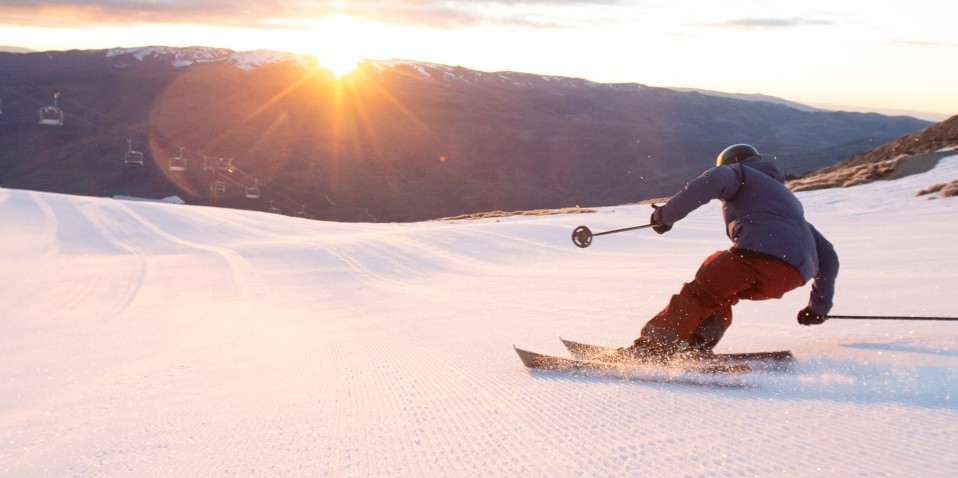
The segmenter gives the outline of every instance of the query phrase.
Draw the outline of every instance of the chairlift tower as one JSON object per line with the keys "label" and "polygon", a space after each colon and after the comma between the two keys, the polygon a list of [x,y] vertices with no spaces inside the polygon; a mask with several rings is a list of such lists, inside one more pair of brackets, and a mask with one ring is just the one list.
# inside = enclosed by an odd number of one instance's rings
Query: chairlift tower
{"label": "chairlift tower", "polygon": [[[236,170],[232,163],[233,158],[228,158],[210,157],[204,155],[203,169],[212,172],[212,179],[210,187],[211,191],[211,206],[216,206],[217,192],[225,192],[225,182],[219,180],[219,175],[224,172],[231,173]],[[218,183],[222,184],[222,189],[218,187]]]}

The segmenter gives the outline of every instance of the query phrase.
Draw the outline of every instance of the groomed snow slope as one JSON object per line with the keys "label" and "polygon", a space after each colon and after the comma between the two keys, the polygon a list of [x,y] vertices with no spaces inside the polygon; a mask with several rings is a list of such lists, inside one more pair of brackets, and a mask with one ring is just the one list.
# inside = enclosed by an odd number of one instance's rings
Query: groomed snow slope
{"label": "groomed snow slope", "polygon": [[[574,248],[569,233],[581,223],[598,232],[647,222],[648,206],[606,208],[595,214],[511,218],[500,220],[377,225],[328,223],[250,212],[0,190],[0,476],[742,476],[952,476],[958,467],[958,322],[834,321],[815,327],[798,327],[794,316],[807,300],[807,286],[779,301],[739,304],[735,324],[719,348],[730,352],[791,348],[801,362],[792,374],[755,374],[750,389],[723,389],[554,375],[524,370],[511,345],[563,354],[557,336],[612,345],[627,344],[712,251],[727,247],[716,201],[702,208],[662,237],[646,230],[597,237],[589,249]],[[958,176],[958,156],[946,159],[932,173],[845,189],[800,193],[810,220],[834,242],[843,260],[834,314],[958,315],[958,200],[914,197],[917,190]]]}

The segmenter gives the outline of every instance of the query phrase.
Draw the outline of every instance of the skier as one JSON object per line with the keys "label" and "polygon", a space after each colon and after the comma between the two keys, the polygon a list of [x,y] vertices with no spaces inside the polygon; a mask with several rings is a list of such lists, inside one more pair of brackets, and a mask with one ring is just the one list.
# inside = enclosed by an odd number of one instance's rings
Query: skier
{"label": "skier", "polygon": [[831,307],[839,264],[833,246],[805,219],[802,204],[784,185],[785,175],[775,163],[763,159],[755,148],[746,144],[735,144],[722,151],[717,157],[716,166],[690,182],[663,206],[655,206],[651,218],[652,227],[659,235],[668,232],[674,224],[702,205],[714,199],[722,200],[727,234],[733,244],[731,248],[714,253],[703,262],[692,281],[685,284],[664,309],[649,321],[631,346],[618,349],[615,355],[622,359],[667,360],[677,354],[710,353],[732,322],[731,307],[741,299],[758,300],[778,298],[812,280],[809,304],[799,312],[797,319],[801,325],[816,325],[824,322]]}

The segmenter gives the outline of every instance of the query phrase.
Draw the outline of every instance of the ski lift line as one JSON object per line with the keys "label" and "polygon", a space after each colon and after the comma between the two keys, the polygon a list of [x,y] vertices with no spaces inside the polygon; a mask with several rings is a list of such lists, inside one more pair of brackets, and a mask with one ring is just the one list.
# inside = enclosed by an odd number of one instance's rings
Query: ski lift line
{"label": "ski lift line", "polygon": [[[68,95],[65,103],[71,106],[70,110],[84,113],[82,114],[71,114],[71,122],[92,126],[99,131],[107,133],[106,137],[112,137],[129,141],[129,133],[124,134],[99,126],[99,124],[86,119],[86,116],[93,116],[117,122],[125,122],[123,120],[114,115],[106,114],[101,111],[71,99]],[[10,93],[24,99],[35,101],[42,101],[37,96],[31,95],[18,90],[9,90]],[[132,144],[138,148],[144,147],[149,148],[149,141],[133,140]],[[239,173],[254,181],[257,179],[234,165],[234,171]],[[271,190],[288,200],[295,201],[287,195],[267,186],[260,187]],[[181,155],[177,157],[187,161],[189,160],[182,155],[183,147],[181,146]],[[55,102],[58,105],[59,98],[55,96]],[[208,155],[201,153],[204,157]]]}
{"label": "ski lift line", "polygon": [[[271,187],[268,181],[262,182],[257,178],[251,175],[230,161],[229,166],[230,170],[230,174],[221,176],[222,179],[240,187],[244,189],[244,195],[247,190],[254,189],[259,189],[258,199],[263,196],[263,190],[269,191],[272,195],[283,199],[289,202],[302,202],[279,190],[275,187]],[[181,146],[181,156],[170,159],[171,163],[174,159],[181,158],[183,161],[182,169],[168,168],[171,170],[184,171],[188,168],[186,166],[187,158],[182,156],[182,152],[185,148]],[[227,159],[231,160],[235,158],[222,158],[218,156],[212,156],[204,153],[198,154],[205,159]],[[254,185],[250,187],[248,182],[244,182],[234,178],[238,174],[253,181]],[[327,201],[333,204],[329,199],[327,194]],[[208,169],[211,166],[203,166]],[[194,158],[192,161],[198,161]]]}
{"label": "ski lift line", "polygon": [[[283,185],[279,185],[275,187],[270,187],[269,184],[272,184],[272,181],[266,181],[264,186],[264,182],[260,181],[258,184],[261,191],[260,196],[264,196],[263,191],[268,191],[273,195],[284,199],[288,202],[297,203],[301,203],[304,201],[297,200],[278,190]],[[317,193],[322,195],[325,201],[331,205],[339,207],[340,205],[332,200],[328,194],[324,193]]]}
{"label": "ski lift line", "polygon": [[253,181],[254,182],[259,181],[258,177],[252,175],[248,173],[240,168],[236,167],[234,174],[238,173],[244,176],[248,179]]}
{"label": "ski lift line", "polygon": [[[226,174],[219,176],[220,180],[224,180],[243,188],[244,192],[249,188],[247,184],[235,178],[237,174],[253,180],[255,186],[260,190],[258,199],[263,199],[266,197],[272,197],[281,199],[288,203],[295,203],[303,204],[302,200],[295,199],[291,196],[301,196],[301,194],[287,194],[287,192],[296,193],[283,185],[271,180],[260,180],[233,164],[232,165],[233,170],[231,174]],[[329,204],[339,207],[351,207],[362,208],[365,215],[371,218],[375,221],[377,218],[369,212],[369,209],[361,206],[347,206],[339,205],[330,198],[329,195],[324,193],[323,197]]]}
{"label": "ski lift line", "polygon": [[234,166],[235,168],[234,174],[238,173],[244,176],[248,179],[253,181],[253,187],[243,186],[248,189],[259,188],[259,179],[251,175],[244,171],[240,168]]}
{"label": "ski lift line", "polygon": [[[263,186],[257,179],[254,179],[254,188],[259,190],[255,198],[258,199],[264,197],[263,190],[269,191],[271,196],[280,198],[291,203],[302,203],[302,201],[297,200],[285,194],[267,186]],[[230,175],[221,175],[219,180],[231,183],[240,187],[243,188],[244,194],[247,198],[254,199],[248,191],[251,189],[248,184],[236,179]],[[234,166],[234,173],[242,171]],[[247,177],[253,177],[243,172],[241,173]]]}
{"label": "ski lift line", "polygon": [[[252,179],[260,191],[260,197],[263,197],[263,191],[269,191],[272,195],[283,199],[287,202],[296,203],[301,203],[304,201],[295,199],[291,196],[301,196],[301,194],[287,194],[279,190],[282,185],[274,185],[272,180],[261,181],[240,168],[239,168],[234,165],[234,170],[233,174],[239,173],[249,179]],[[233,182],[246,188],[245,184],[231,177],[227,178]]]}
{"label": "ski lift line", "polygon": [[[113,138],[120,140],[131,140],[129,131],[120,132],[101,126],[103,122],[109,121],[128,124],[129,121],[74,100],[70,95],[64,95],[64,103],[71,112],[69,122],[89,127],[97,131],[106,139]],[[301,203],[303,202],[292,197],[303,194],[286,188],[271,181],[260,181],[258,187],[261,197],[266,190],[273,195],[292,203]],[[128,152],[144,154],[139,151],[132,150],[132,147],[149,149],[149,142],[134,139],[128,145]],[[11,94],[27,100],[40,101],[39,97],[15,90],[10,90]],[[169,169],[177,171],[187,171],[187,165],[191,160],[183,156],[181,146],[181,155],[176,157],[182,159],[183,169]],[[234,173],[239,173],[255,182],[256,178],[234,165]],[[227,176],[223,176],[246,189],[247,185]],[[333,205],[337,205],[325,194],[326,201]],[[55,99],[56,107],[59,108],[59,94]],[[138,159],[129,156],[137,164],[141,164]],[[91,117],[101,120],[101,122],[90,121]],[[141,126],[148,126],[148,122],[143,122]],[[149,133],[138,133],[137,136]],[[208,156],[202,152],[202,156]]]}
{"label": "ski lift line", "polygon": [[[132,149],[133,147],[149,149],[149,141],[131,140],[129,132],[120,132],[100,126],[104,122],[130,123],[128,121],[76,101],[67,95],[64,102],[72,113],[70,122],[89,127],[99,132],[102,137],[128,140],[128,150],[124,154],[124,164],[129,165],[144,165],[143,153]],[[262,184],[255,184],[259,181],[254,177],[233,164],[233,172],[241,174],[254,182],[254,188],[259,189],[259,197],[263,197],[263,191],[268,191],[272,195],[291,203],[303,203],[292,196],[302,196],[301,192],[289,190],[268,180]],[[186,171],[189,160],[183,156],[181,147],[181,155],[170,159],[167,169],[174,171]],[[54,95],[54,106],[58,111],[56,124],[62,124],[62,111],[59,107],[59,89],[56,89]],[[28,100],[41,101],[38,97],[19,91],[11,90],[12,94]],[[249,189],[248,185],[227,176],[223,177],[245,189]],[[325,194],[326,201],[333,205],[337,205]],[[91,121],[90,117],[101,120],[99,122]],[[54,124],[51,119],[47,124]]]}
{"label": "ski lift line", "polygon": [[[64,125],[64,111],[69,112],[69,123],[86,126],[98,132],[99,136],[105,140],[112,138],[119,140],[124,139],[129,141],[130,129],[134,130],[134,135],[139,136],[144,133],[135,130],[140,126],[148,127],[148,121],[144,121],[140,124],[135,125],[123,132],[118,132],[101,126],[101,122],[93,122],[87,117],[109,120],[130,125],[128,120],[120,119],[113,115],[106,114],[96,109],[74,100],[68,95],[61,95],[60,88],[54,88],[54,105],[41,108],[40,113],[40,125]],[[13,94],[23,99],[42,102],[37,96],[30,95],[18,90],[7,90]],[[149,142],[134,140],[133,144],[138,148],[149,148]],[[124,160],[126,164],[144,164],[130,154],[129,161]],[[61,104],[67,105],[65,109],[61,108]]]}
{"label": "ski lift line", "polygon": [[248,186],[244,183],[224,174],[225,175],[220,175],[221,180],[226,181],[232,184],[240,187],[244,189]]}
{"label": "ski lift line", "polygon": [[[304,205],[293,215],[299,215],[303,216],[306,214],[304,201],[295,199],[281,190],[290,191],[289,188],[270,180],[260,180],[233,164],[232,165],[233,173],[218,175],[218,181],[226,183],[226,182],[242,187],[244,196],[249,183],[245,183],[235,177],[239,175],[253,180],[255,186],[260,190],[258,199],[271,201],[267,212],[281,213],[275,205],[275,199],[281,199],[288,203]],[[330,204],[337,207],[355,208],[374,221],[379,219],[370,212],[368,208],[361,206],[340,205],[334,202],[325,192],[322,197]],[[215,157],[203,154],[202,156],[209,157]],[[274,199],[266,199],[270,197]],[[298,194],[292,194],[298,196]]]}
{"label": "ski lift line", "polygon": [[[83,113],[91,113],[95,116],[99,116],[119,121],[114,117],[100,113],[95,110],[74,101],[68,100],[64,102],[77,108],[68,108],[69,111],[76,111],[77,113],[70,113],[70,124],[74,123],[87,126],[98,131],[102,138],[106,140],[113,138],[119,140],[121,139],[130,141],[130,136],[129,132],[118,132],[99,126],[99,123],[95,123],[87,119]],[[58,124],[63,124],[63,110],[59,108],[59,98],[57,97],[53,108],[59,109],[60,123]],[[137,140],[133,140],[133,145],[139,148],[149,146],[148,142]],[[55,124],[51,122],[45,122],[41,119],[41,124]],[[52,108],[48,106],[41,109],[41,116],[42,118],[42,110]],[[141,133],[135,133],[135,137]]]}

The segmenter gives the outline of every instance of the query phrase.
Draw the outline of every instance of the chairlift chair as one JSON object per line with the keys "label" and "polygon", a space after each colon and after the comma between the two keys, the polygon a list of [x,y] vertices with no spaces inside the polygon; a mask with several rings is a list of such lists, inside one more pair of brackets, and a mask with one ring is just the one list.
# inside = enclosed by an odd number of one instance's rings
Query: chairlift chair
{"label": "chairlift chair", "polygon": [[267,212],[276,214],[280,214],[282,212],[276,207],[275,207],[272,200],[270,200],[270,205],[268,209],[267,208]]}
{"label": "chairlift chair", "polygon": [[306,216],[305,205],[304,203],[301,207],[301,209],[295,213],[295,216],[298,217],[305,218]]}
{"label": "chairlift chair", "polygon": [[186,161],[183,156],[183,152],[184,148],[180,146],[180,155],[176,157],[170,158],[168,170],[172,171],[186,171]]}
{"label": "chairlift chair", "polygon": [[258,188],[258,180],[254,180],[254,185],[251,187],[245,189],[245,198],[256,199],[260,198],[260,192]]}
{"label": "chairlift chair", "polygon": [[124,155],[124,163],[127,165],[137,165],[141,166],[144,164],[143,157],[143,153],[132,149],[132,140],[128,140],[128,151]]}
{"label": "chairlift chair", "polygon": [[54,90],[54,105],[44,107],[39,110],[39,124],[44,125],[63,125],[63,112],[58,107],[59,90]]}

